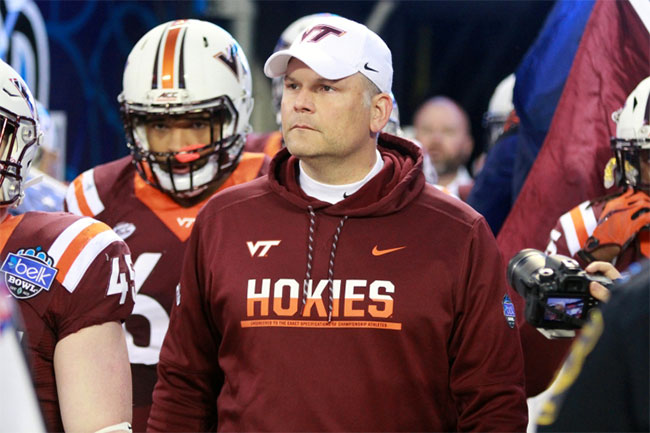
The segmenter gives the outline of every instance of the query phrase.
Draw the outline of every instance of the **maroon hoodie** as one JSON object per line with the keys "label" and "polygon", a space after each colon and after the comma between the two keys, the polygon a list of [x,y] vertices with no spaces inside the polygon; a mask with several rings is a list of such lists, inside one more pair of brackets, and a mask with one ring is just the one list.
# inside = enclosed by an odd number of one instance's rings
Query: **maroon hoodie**
{"label": "maroon hoodie", "polygon": [[217,194],[199,213],[186,253],[180,290],[162,350],[149,425],[150,430],[177,431],[525,431],[527,414],[523,383],[523,359],[512,306],[504,279],[504,268],[494,239],[484,219],[464,203],[424,183],[420,150],[408,141],[382,134],[378,143],[385,167],[361,189],[334,206],[304,195],[297,182],[297,160],[284,149],[273,159],[270,175]]}

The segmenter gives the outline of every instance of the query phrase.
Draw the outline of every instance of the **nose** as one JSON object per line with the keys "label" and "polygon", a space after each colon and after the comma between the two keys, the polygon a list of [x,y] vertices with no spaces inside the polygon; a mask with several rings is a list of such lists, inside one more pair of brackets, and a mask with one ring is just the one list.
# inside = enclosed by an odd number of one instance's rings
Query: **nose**
{"label": "nose", "polygon": [[311,92],[306,88],[304,87],[299,90],[295,96],[294,103],[294,110],[298,112],[314,112],[314,107],[313,100],[311,96]]}
{"label": "nose", "polygon": [[196,139],[193,133],[186,128],[181,128],[175,127],[170,129],[169,134],[169,147],[170,151],[174,152],[178,152],[184,150],[189,146],[197,145]]}

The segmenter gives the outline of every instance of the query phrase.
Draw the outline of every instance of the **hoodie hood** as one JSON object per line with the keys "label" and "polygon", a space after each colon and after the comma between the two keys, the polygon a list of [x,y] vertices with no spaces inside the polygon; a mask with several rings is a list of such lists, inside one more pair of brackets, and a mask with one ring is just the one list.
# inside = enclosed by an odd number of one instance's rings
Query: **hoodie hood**
{"label": "hoodie hood", "polygon": [[384,161],[384,168],[359,190],[337,204],[326,203],[306,195],[298,183],[298,159],[290,154],[286,147],[277,153],[271,163],[269,174],[270,188],[297,207],[305,210],[312,209],[331,216],[365,217],[386,215],[399,211],[415,199],[424,187],[425,179],[422,169],[423,157],[420,148],[410,141],[383,132],[378,138],[378,149]]}

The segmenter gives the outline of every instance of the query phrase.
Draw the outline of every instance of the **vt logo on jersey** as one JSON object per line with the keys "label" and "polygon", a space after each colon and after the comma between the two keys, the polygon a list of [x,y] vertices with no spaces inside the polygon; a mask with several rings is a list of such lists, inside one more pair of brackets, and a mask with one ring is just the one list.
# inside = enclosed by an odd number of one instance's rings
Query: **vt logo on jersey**
{"label": "vt logo on jersey", "polygon": [[53,261],[51,257],[45,252],[41,250],[41,246],[36,248],[24,249],[19,250],[16,254],[10,252],[0,269],[5,275],[5,281],[9,290],[13,296],[19,299],[28,299],[40,293],[43,289],[49,290],[59,269],[52,267]]}
{"label": "vt logo on jersey", "polygon": [[250,253],[251,257],[266,257],[271,247],[277,246],[282,242],[279,240],[266,240],[262,241],[255,241],[257,242],[247,241],[246,243]]}
{"label": "vt logo on jersey", "polygon": [[177,217],[176,220],[178,224],[180,227],[191,228],[195,220],[195,218],[191,217]]}

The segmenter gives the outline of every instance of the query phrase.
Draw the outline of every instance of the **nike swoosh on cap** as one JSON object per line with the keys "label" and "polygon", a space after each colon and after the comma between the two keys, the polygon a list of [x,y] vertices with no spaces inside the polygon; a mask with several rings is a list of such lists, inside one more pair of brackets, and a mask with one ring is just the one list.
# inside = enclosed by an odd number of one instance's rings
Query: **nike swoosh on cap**
{"label": "nike swoosh on cap", "polygon": [[378,70],[371,68],[368,64],[368,62],[366,62],[364,66],[364,69],[375,72],[379,72]]}
{"label": "nike swoosh on cap", "polygon": [[406,248],[406,246],[396,247],[397,248],[384,249],[382,250],[378,249],[377,245],[375,245],[372,250],[372,255],[375,256],[379,256],[397,251]]}

